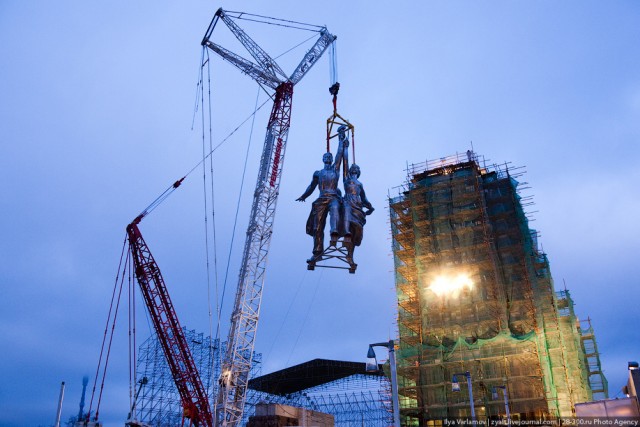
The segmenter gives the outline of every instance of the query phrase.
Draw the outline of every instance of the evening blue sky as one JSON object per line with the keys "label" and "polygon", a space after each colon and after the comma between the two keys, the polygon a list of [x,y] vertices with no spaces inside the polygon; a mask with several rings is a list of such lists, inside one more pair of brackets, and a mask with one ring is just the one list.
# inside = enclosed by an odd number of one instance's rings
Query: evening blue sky
{"label": "evening blue sky", "polygon": [[[1,180],[0,297],[0,426],[53,425],[61,380],[67,383],[62,421],[77,413],[83,375],[94,375],[126,225],[160,193],[199,162],[203,151],[199,109],[192,127],[202,37],[217,7],[324,25],[338,37],[339,112],[356,125],[356,159],[362,170],[361,180],[376,211],[367,219],[362,246],[356,250],[357,274],[331,270],[306,271],[313,240],[303,232],[310,204],[295,202],[322,164],[326,118],[332,113],[328,56],[323,57],[295,89],[291,127],[255,350],[263,354],[263,373],[317,358],[363,361],[368,344],[396,337],[395,296],[387,200],[406,179],[406,165],[474,149],[489,162],[525,167],[523,196],[533,196],[530,225],[541,233],[540,244],[548,255],[556,287],[570,289],[580,319],[592,318],[612,396],[616,396],[626,380],[626,362],[640,358],[640,346],[633,327],[638,324],[638,250],[640,99],[640,3],[633,1],[500,1],[298,2],[123,1],[97,2],[0,1],[0,173]],[[198,168],[171,197],[139,225],[161,268],[183,326],[209,332],[205,254],[202,170]],[[226,293],[233,295],[269,107],[238,130],[214,155],[215,208],[219,283],[223,282],[247,145],[252,139]],[[253,111],[259,91],[253,82],[228,64],[211,57],[213,140],[221,141]],[[100,417],[109,426],[123,425],[128,409],[126,316],[120,318]],[[275,57],[309,37],[307,33],[240,23]],[[289,70],[301,58],[308,43],[277,59]],[[150,334],[146,319],[139,315],[138,341]],[[223,338],[227,331],[228,306],[223,314]]]}

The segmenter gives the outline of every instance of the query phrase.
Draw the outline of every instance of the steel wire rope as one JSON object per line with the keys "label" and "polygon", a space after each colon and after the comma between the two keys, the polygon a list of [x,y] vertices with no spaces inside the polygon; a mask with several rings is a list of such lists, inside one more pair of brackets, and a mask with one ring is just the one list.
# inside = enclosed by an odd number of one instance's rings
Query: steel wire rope
{"label": "steel wire rope", "polygon": [[[212,336],[213,331],[211,301],[211,273],[209,240],[209,226],[208,221],[209,215],[207,189],[207,169],[206,161],[202,161],[202,168],[203,190],[204,207],[205,250],[207,293],[207,304],[209,323],[209,336]],[[213,159],[209,157],[209,177],[211,197],[211,212],[213,239],[213,251],[215,279],[216,300],[217,305],[218,276],[217,265],[217,245],[215,221],[215,202],[213,180]],[[200,92],[201,98],[202,156],[204,160],[206,153],[206,131],[205,127],[207,124],[205,118],[204,89],[203,82],[204,78],[203,71],[204,67],[200,67],[202,89]],[[207,64],[208,92],[208,134],[209,150],[211,149],[212,143],[211,102],[211,89],[210,68]],[[206,63],[209,64],[208,57]]]}
{"label": "steel wire rope", "polygon": [[[254,107],[254,112],[252,116],[252,121],[251,125],[248,145],[246,150],[240,189],[238,194],[238,198],[236,208],[236,212],[234,218],[234,223],[231,235],[231,239],[223,284],[222,295],[219,302],[217,305],[218,313],[217,326],[215,338],[219,340],[220,338],[221,314],[221,308],[224,304],[224,299],[226,291],[233,247],[235,239],[238,218],[245,180],[249,154],[255,122],[255,115],[264,103],[259,108],[258,105],[259,97],[262,87],[259,86]],[[312,36],[295,45],[274,58],[277,59],[283,56],[312,39],[316,36]],[[209,62],[208,51],[207,53],[207,63]],[[218,352],[218,360],[220,357],[220,352]],[[210,79],[209,81],[209,92],[210,90]],[[221,361],[217,360],[220,366]],[[216,291],[216,296],[218,295]]]}
{"label": "steel wire rope", "polygon": [[[279,18],[275,18],[262,15],[248,13],[244,12],[234,11],[225,11],[226,15],[234,19],[239,19],[243,20],[271,25],[279,26],[307,31],[320,32],[327,27],[321,25],[311,24],[290,20],[287,20]],[[311,28],[307,28],[273,22],[263,21],[255,19],[246,18],[242,16],[249,16],[266,19],[268,20],[282,22],[310,27]],[[238,16],[229,16],[229,14],[238,14]]]}
{"label": "steel wire rope", "polygon": [[302,41],[289,49],[278,55],[273,58],[276,59],[277,59],[283,56],[300,46],[312,39],[316,37],[315,35],[312,36]]}
{"label": "steel wire rope", "polygon": [[[218,150],[223,145],[250,119],[255,119],[255,114],[259,111],[266,105],[268,101],[274,99],[273,95],[269,94],[261,85],[260,87],[270,96],[261,105],[254,109],[253,113],[248,116],[239,124],[223,139],[214,147],[210,148],[209,152],[184,175],[183,177],[172,184],[141,212],[139,218],[145,217],[159,206],[162,202],[168,198],[175,189],[181,185],[182,181],[188,177],[192,173],[203,163],[212,156],[214,152]],[[191,129],[193,130],[193,126],[198,109],[198,97],[202,98],[204,89],[204,85],[202,73],[202,69],[205,65],[209,66],[210,60],[207,50],[207,58],[205,62],[204,57],[204,52],[207,48],[203,47],[199,69],[200,76],[196,86],[196,99],[195,103]],[[314,37],[310,37],[299,43],[275,57],[276,60],[312,39]],[[211,116],[211,111],[208,112]]]}
{"label": "steel wire rope", "polygon": [[278,339],[290,312],[292,307],[295,302],[304,282],[305,282],[308,270],[305,270],[303,275],[301,279],[298,284],[295,294],[291,300],[281,324],[279,329],[275,336],[271,342],[271,346],[266,354],[265,358],[268,359],[273,349],[275,344],[278,340]]}
{"label": "steel wire rope", "polygon": [[[130,274],[128,276],[128,341],[129,363],[129,400],[130,398],[129,407],[132,408],[133,406],[133,397],[132,384],[135,384],[135,373],[133,373],[133,368],[132,366],[135,361],[135,356],[133,356],[132,347],[132,315],[133,317],[132,308],[133,310],[132,299],[133,290],[132,283],[132,278]],[[130,251],[127,260],[127,267],[130,259]],[[132,358],[134,361],[132,364]]]}
{"label": "steel wire rope", "polygon": [[308,306],[303,322],[301,323],[299,331],[293,346],[291,350],[287,360],[284,367],[290,367],[289,363],[292,355],[296,348],[301,335],[304,328],[308,319],[311,308],[316,297],[319,287],[320,283],[321,283],[324,271],[321,271],[311,300]]}
{"label": "steel wire rope", "polygon": [[[219,343],[221,323],[221,312],[224,301],[234,241],[247,167],[256,113],[269,99],[258,108],[259,95],[262,88],[259,88],[254,107],[254,111],[251,117],[252,121],[248,145],[246,152],[244,165],[237,205],[224,282],[222,288],[222,296],[220,296],[218,277],[217,254],[217,243],[215,219],[215,210],[213,157],[209,155],[222,144],[221,143],[213,149],[212,122],[210,58],[207,51],[207,58],[205,62],[207,67],[208,115],[209,137],[209,154],[205,150],[205,131],[204,84],[203,67],[200,68],[201,75],[200,84],[201,109],[203,158],[201,162],[203,166],[203,188],[205,203],[205,244],[207,279],[207,296],[208,304],[210,337],[213,336],[212,323],[211,296],[210,281],[211,283],[208,225],[208,216],[206,178],[206,160],[209,159],[209,165],[211,200],[211,210],[213,237],[213,245],[215,280],[216,318],[216,333],[215,338]],[[218,350],[216,360],[219,366],[221,365],[220,352]],[[216,419],[216,408],[214,404],[213,412]],[[232,133],[238,130],[239,125]],[[213,365],[211,370],[215,372]]]}
{"label": "steel wire rope", "polygon": [[133,417],[135,418],[135,411],[137,403],[137,397],[135,394],[135,386],[137,383],[137,343],[136,324],[137,320],[136,315],[136,298],[133,270],[132,266],[133,264],[131,253],[129,253],[128,262],[129,282],[131,285],[132,309],[133,320],[132,324],[133,328],[133,377],[134,381],[133,386],[134,398],[131,412]]}
{"label": "steel wire rope", "polygon": [[269,98],[262,103],[256,110],[232,130],[229,134],[207,153],[205,158],[196,163],[184,176],[172,184],[159,196],[144,209],[136,219],[141,219],[145,217],[153,211],[177,189],[188,176],[192,173],[216,151],[224,144],[250,119],[272,98]]}
{"label": "steel wire rope", "polygon": [[[109,338],[109,342],[107,347],[107,351],[103,370],[101,383],[97,403],[95,416],[95,420],[98,420],[102,394],[104,389],[104,384],[106,376],[109,358],[114,336],[117,316],[119,309],[123,287],[124,281],[124,277],[126,273],[126,267],[122,272],[118,294],[112,323],[111,324],[111,332]],[[116,286],[117,288],[117,281]]]}
{"label": "steel wire rope", "polygon": [[[236,231],[241,200],[246,174],[251,143],[255,120],[255,111],[254,113],[250,131],[249,140],[246,152],[240,188],[239,190],[233,227],[231,236],[231,240],[227,262],[224,281],[223,282],[223,289],[220,304],[221,307],[224,302],[224,298],[227,284],[229,269],[231,261],[232,252]],[[258,91],[254,108],[257,107],[260,93],[260,89]],[[216,338],[219,338],[220,328],[220,321],[216,333]]]}
{"label": "steel wire rope", "polygon": [[199,94],[202,89],[203,80],[202,77],[202,69],[208,62],[208,58],[206,62],[204,60],[204,53],[207,47],[203,46],[201,52],[201,56],[198,68],[198,74],[194,104],[193,113],[192,119],[191,130],[193,130],[195,123],[196,116],[198,111],[199,103]]}
{"label": "steel wire rope", "polygon": [[103,338],[100,354],[93,385],[91,397],[89,405],[89,410],[87,415],[88,419],[90,417],[93,401],[95,394],[96,388],[104,351],[109,324],[111,320],[111,316],[113,309],[113,303],[114,301],[118,283],[118,278],[120,274],[122,267],[122,262],[124,257],[127,238],[125,237],[122,248],[120,257],[119,264],[116,276],[110,305],[104,333]]}

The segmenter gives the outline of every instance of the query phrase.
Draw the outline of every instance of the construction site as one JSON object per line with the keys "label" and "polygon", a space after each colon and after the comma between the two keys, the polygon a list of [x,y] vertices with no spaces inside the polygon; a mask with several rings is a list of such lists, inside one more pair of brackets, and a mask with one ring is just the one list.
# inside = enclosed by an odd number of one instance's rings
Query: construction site
{"label": "construction site", "polygon": [[[306,425],[338,425],[342,426],[391,425],[391,393],[389,379],[382,374],[382,370],[375,372],[367,372],[363,363],[337,361],[318,359],[265,375],[261,375],[261,354],[254,353],[244,412],[241,425],[298,425],[302,418],[318,414],[331,415],[330,420],[308,420]],[[152,336],[139,347],[137,365],[137,398],[132,417],[153,426],[165,427],[181,425],[183,413],[181,399],[157,336]],[[201,333],[183,329],[209,399],[214,399],[218,390],[215,379],[220,377],[219,361],[225,347]]]}
{"label": "construction site", "polygon": [[[389,425],[392,421],[392,391],[382,365],[335,360],[316,359],[261,376],[261,355],[254,350],[267,264],[291,118],[293,88],[328,50],[332,81],[329,91],[332,113],[326,121],[326,151],[322,156],[324,168],[314,173],[310,184],[298,201],[303,201],[318,189],[320,196],[312,204],[306,231],[314,240],[313,256],[307,261],[307,270],[330,268],[355,274],[354,247],[360,245],[365,217],[374,211],[359,181],[360,169],[355,163],[355,126],[338,113],[337,100],[339,89],[335,59],[335,37],[326,27],[218,9],[203,38],[198,90],[202,119],[202,159],[192,170],[174,182],[128,225],[97,367],[86,412],[84,407],[86,386],[83,390],[79,414],[69,425],[101,427],[100,410],[117,316],[124,288],[128,296],[130,407],[125,425],[131,427],[208,426],[285,426],[294,425],[335,426]],[[212,117],[210,53],[215,54],[255,81],[273,103],[267,126],[250,213],[227,339],[221,340],[220,301],[216,300],[217,322],[215,336],[207,336],[182,327],[159,265],[141,232],[142,221],[177,190],[194,170],[203,165],[205,187],[211,184],[211,195],[205,194],[205,204],[214,202],[212,153],[231,136],[214,147],[211,129]],[[285,73],[278,63],[238,25],[241,19],[275,26],[301,29],[312,33],[313,42],[291,73]],[[136,278],[153,335],[138,348],[136,344]],[[215,27],[228,29],[227,38],[238,43],[254,60],[249,60],[219,44]],[[327,221],[331,226],[329,243],[325,242],[324,231]],[[334,159],[331,144],[334,137],[338,142]],[[341,177],[345,190],[344,199],[338,185]],[[63,382],[57,420],[58,426],[64,386]],[[213,322],[211,304],[209,310],[210,330]],[[214,208],[204,216],[213,218]],[[209,228],[205,219],[207,245]],[[215,251],[215,236],[210,244]],[[259,110],[257,100],[253,115]]]}
{"label": "construction site", "polygon": [[[530,228],[525,208],[533,202],[521,193],[522,168],[486,164],[486,160],[472,151],[408,167],[407,180],[389,200],[397,300],[398,339],[395,343],[400,426],[436,426],[459,419],[550,421],[575,417],[575,405],[609,398],[591,320],[579,321],[569,289],[555,290],[547,257],[538,246],[538,232]],[[261,353],[252,352],[243,409],[237,424],[251,427],[297,425],[342,426],[394,426],[392,381],[389,363],[371,372],[364,363],[318,359],[263,375]],[[170,366],[160,337],[156,334],[140,345],[137,353],[136,396],[129,418],[143,425],[166,427],[185,424],[184,401],[175,381],[175,369]],[[222,363],[228,348],[227,343],[183,327],[182,333],[208,401],[214,401],[221,391]]]}
{"label": "construction site", "polygon": [[[437,426],[449,420],[552,420],[574,417],[576,404],[609,397],[591,321],[579,322],[569,290],[555,290],[546,254],[538,247],[536,230],[530,229],[525,207],[532,201],[520,195],[521,168],[490,164],[472,151],[408,167],[406,180],[389,202],[397,307],[398,338],[369,346],[368,363],[318,358],[262,376],[262,356],[254,349],[292,108],[293,89],[327,50],[330,55],[332,113],[326,121],[326,152],[322,153],[323,168],[313,173],[311,183],[297,201],[303,202],[319,189],[319,197],[312,202],[305,233],[313,238],[312,256],[306,262],[306,270],[333,269],[352,275],[358,270],[353,253],[362,241],[366,217],[375,211],[359,180],[361,169],[355,162],[355,125],[339,114],[335,38],[326,27],[218,9],[201,42],[203,51],[198,90],[202,111],[208,106],[209,122],[202,113],[202,161],[176,181],[127,225],[124,245],[87,412],[83,411],[85,383],[79,415],[70,425],[100,427],[100,407],[121,295],[128,286],[130,406],[126,423],[129,427],[193,425],[198,427],[361,426]],[[216,148],[211,140],[211,99],[205,76],[210,75],[210,51],[254,80],[273,102],[261,156],[226,341],[221,338],[220,308],[217,301],[216,335],[207,336],[181,326],[158,263],[142,235],[141,223],[202,164],[205,188],[211,182],[210,200],[213,204],[213,165],[208,176],[205,168]],[[315,41],[292,72],[287,74],[237,23],[246,18],[278,26],[305,26]],[[155,333],[137,348],[134,277]],[[219,45],[213,31],[224,26],[252,57],[255,63]],[[373,347],[385,347],[390,360],[379,365]],[[214,316],[209,306],[211,332]],[[341,177],[345,194],[337,187]]]}
{"label": "construction site", "polygon": [[434,2],[226,2],[95,2],[3,2],[2,127],[3,214],[2,265],[0,427],[510,427],[591,424],[578,420],[615,417],[640,423],[640,343],[632,334],[639,321],[637,264],[640,224],[633,218],[639,207],[640,111],[640,2]]}
{"label": "construction site", "polygon": [[[487,165],[482,157],[469,152],[409,166],[406,181],[399,189],[399,195],[389,199],[398,307],[398,368],[400,404],[404,425],[436,425],[444,419],[466,418],[540,420],[573,417],[575,404],[608,397],[607,384],[601,368],[597,346],[590,322],[578,322],[569,290],[555,290],[547,257],[537,244],[537,231],[530,228],[524,207],[532,201],[520,195],[521,169],[502,165]],[[457,387],[458,377],[469,386]]]}

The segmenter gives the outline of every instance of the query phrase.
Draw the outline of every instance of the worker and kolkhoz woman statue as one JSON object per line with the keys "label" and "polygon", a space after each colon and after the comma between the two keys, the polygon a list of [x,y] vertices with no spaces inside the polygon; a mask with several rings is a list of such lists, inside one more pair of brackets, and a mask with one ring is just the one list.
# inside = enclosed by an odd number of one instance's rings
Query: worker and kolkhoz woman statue
{"label": "worker and kolkhoz woman statue", "polygon": [[[334,162],[332,154],[328,152],[323,155],[324,168],[315,172],[310,184],[302,195],[296,200],[304,202],[314,191],[317,186],[319,190],[319,196],[313,203],[306,225],[306,233],[314,238],[313,255],[307,261],[309,269],[313,269],[318,261],[330,258],[339,258],[348,263],[350,273],[354,273],[357,266],[353,260],[354,247],[360,245],[363,237],[363,228],[366,222],[366,217],[375,210],[367,198],[363,187],[359,180],[360,174],[360,167],[354,163],[348,169],[348,155],[349,141],[346,134],[347,126],[343,125],[338,128],[339,143]],[[328,248],[324,249],[324,233],[327,217],[329,215],[330,231],[330,243]],[[343,175],[344,197],[338,187],[340,171]],[[341,237],[343,250],[339,250],[336,245]],[[336,253],[340,255],[330,255]]]}

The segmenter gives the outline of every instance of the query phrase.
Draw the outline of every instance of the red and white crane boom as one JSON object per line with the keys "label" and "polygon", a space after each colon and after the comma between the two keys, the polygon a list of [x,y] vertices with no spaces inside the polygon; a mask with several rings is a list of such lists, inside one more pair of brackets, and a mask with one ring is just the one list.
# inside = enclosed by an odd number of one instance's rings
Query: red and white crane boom
{"label": "red and white crane boom", "polygon": [[[216,407],[216,426],[235,427],[239,425],[242,418],[253,354],[268,255],[270,245],[291,116],[293,88],[313,66],[336,38],[323,27],[318,30],[319,38],[307,53],[289,78],[273,59],[235,23],[229,13],[219,9],[216,13],[201,44],[218,54],[260,84],[275,90],[274,102],[267,127],[245,243],[225,356],[223,361]],[[222,21],[232,32],[247,50],[257,63],[248,60],[214,43],[211,39],[217,21]]]}

